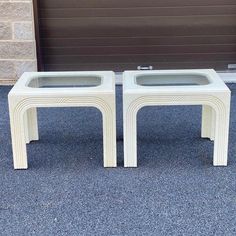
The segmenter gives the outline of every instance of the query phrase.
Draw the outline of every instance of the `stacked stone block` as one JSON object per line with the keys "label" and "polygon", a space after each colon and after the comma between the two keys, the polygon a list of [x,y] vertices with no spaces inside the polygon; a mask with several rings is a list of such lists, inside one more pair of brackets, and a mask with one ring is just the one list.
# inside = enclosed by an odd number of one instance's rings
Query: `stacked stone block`
{"label": "stacked stone block", "polygon": [[21,76],[23,72],[28,71],[33,71],[37,70],[36,52],[33,19],[33,11],[32,0],[0,0],[0,84],[13,84]]}

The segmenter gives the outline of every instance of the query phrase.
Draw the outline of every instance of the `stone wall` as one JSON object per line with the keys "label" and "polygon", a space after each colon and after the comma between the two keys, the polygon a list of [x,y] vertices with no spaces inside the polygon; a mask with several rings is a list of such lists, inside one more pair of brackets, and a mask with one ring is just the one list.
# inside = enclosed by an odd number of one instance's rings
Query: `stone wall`
{"label": "stone wall", "polygon": [[23,72],[28,71],[33,71],[37,70],[36,51],[35,44],[35,40],[33,20],[33,11],[32,0],[0,0],[0,84],[12,84],[20,77]]}

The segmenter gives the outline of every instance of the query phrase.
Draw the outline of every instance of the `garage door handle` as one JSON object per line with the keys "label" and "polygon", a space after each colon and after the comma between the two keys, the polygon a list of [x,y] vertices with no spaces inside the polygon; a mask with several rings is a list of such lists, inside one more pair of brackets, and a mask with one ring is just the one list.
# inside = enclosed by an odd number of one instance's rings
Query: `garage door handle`
{"label": "garage door handle", "polygon": [[139,70],[153,70],[153,66],[147,65],[142,65],[144,66],[141,65],[136,68]]}

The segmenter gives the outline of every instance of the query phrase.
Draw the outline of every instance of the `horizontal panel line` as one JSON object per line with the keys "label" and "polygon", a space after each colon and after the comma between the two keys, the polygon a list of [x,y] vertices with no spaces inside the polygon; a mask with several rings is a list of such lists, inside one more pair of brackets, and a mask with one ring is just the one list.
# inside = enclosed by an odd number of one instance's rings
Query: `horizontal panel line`
{"label": "horizontal panel line", "polygon": [[210,15],[206,14],[192,15],[174,15],[156,16],[157,15],[149,16],[92,16],[80,16],[64,18],[60,17],[50,18],[43,18],[39,17],[39,20],[44,20],[48,19],[55,20],[68,20],[75,19],[88,18],[92,19],[103,18],[138,18],[168,18],[178,18],[183,17],[181,18],[198,17],[206,16],[210,17],[221,16],[233,17],[235,16],[236,18],[236,13],[234,14],[214,14]]}
{"label": "horizontal panel line", "polygon": [[[135,64],[135,65],[139,63],[140,62],[132,62],[134,63],[130,62],[104,62],[100,63],[83,63],[73,64],[57,63],[47,63],[44,65],[67,65],[65,66],[72,65],[90,65],[107,64]],[[187,63],[196,63],[196,61],[191,61],[187,60],[189,61],[170,61],[166,62],[160,61],[151,61],[148,63],[153,64],[160,63],[164,64],[167,63],[165,64],[172,63],[180,63],[178,64]],[[226,61],[222,61],[218,60],[220,61],[201,61],[201,63],[226,63],[230,62],[228,60]],[[200,63],[198,62],[197,62],[198,64]]]}
{"label": "horizontal panel line", "polygon": [[199,34],[195,35],[184,35],[178,36],[180,35],[172,36],[136,36],[121,36],[123,37],[117,36],[105,36],[87,37],[74,38],[68,37],[69,38],[61,37],[55,37],[41,38],[42,40],[57,39],[69,39],[67,40],[74,39],[78,40],[81,39],[102,39],[106,38],[111,39],[115,38],[116,39],[138,39],[136,38],[144,39],[148,39],[165,38],[182,38],[189,37],[187,38],[211,37],[236,37],[236,34],[230,35],[232,34],[228,35],[229,34],[225,35],[221,34],[217,35],[212,34],[208,35],[202,35]]}
{"label": "horizontal panel line", "polygon": [[235,46],[235,51],[236,49],[236,43],[234,44],[213,44],[208,43],[204,44],[181,44],[163,45],[133,45],[119,45],[113,46],[115,45],[109,46],[89,46],[71,47],[64,47],[66,46],[60,47],[41,47],[42,49],[57,48],[75,49],[84,48],[109,48],[120,47],[125,48],[142,47],[146,48],[153,47],[174,47],[193,46]]}
{"label": "horizontal panel line", "polygon": [[202,7],[217,7],[232,6],[236,6],[236,4],[227,4],[217,5],[211,4],[213,5],[191,5],[171,6],[136,6],[132,7],[128,6],[120,7],[57,7],[49,8],[51,7],[43,8],[39,7],[39,10],[49,10],[56,9],[54,10],[71,9],[110,9],[138,9],[142,8],[146,9],[153,8],[159,8],[163,9],[170,8],[179,8]]}
{"label": "horizontal panel line", "polygon": [[56,54],[50,55],[42,56],[45,58],[54,56],[55,57],[62,56],[67,57],[65,56],[74,57],[92,57],[97,56],[102,57],[119,56],[156,56],[156,55],[160,56],[183,55],[220,55],[224,54],[227,55],[236,55],[236,52],[219,52],[215,53],[164,53],[166,54],[162,53],[148,54],[147,53],[143,54],[133,54],[135,53],[129,54],[98,54],[100,55],[93,54],[85,55],[87,54],[70,55],[72,54],[55,55]]}

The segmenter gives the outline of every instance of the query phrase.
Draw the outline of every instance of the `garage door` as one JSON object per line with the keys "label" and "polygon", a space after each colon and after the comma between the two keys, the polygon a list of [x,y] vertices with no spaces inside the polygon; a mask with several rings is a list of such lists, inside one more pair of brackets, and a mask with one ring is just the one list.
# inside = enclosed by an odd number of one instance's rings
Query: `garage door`
{"label": "garage door", "polygon": [[39,24],[39,43],[42,69],[49,71],[54,70],[109,70],[122,71],[126,69],[135,69],[140,65],[152,65],[155,69],[194,68],[214,68],[218,70],[226,70],[229,63],[236,63],[236,0],[38,0],[36,16]]}

